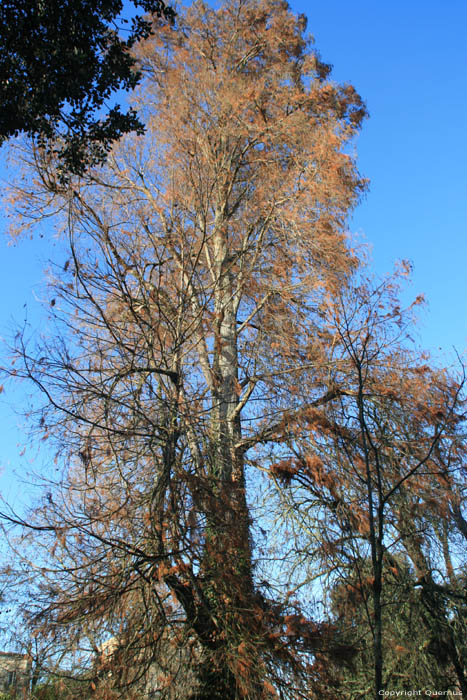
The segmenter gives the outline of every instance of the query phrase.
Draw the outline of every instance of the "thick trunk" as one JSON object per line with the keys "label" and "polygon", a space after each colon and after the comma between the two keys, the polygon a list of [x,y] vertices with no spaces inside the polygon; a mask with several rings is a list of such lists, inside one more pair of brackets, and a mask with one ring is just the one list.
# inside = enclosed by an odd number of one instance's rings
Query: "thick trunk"
{"label": "thick trunk", "polygon": [[245,491],[244,460],[242,451],[237,447],[242,439],[239,403],[237,327],[237,312],[238,308],[236,284],[229,262],[229,253],[227,237],[223,231],[219,230],[214,245],[217,276],[217,286],[215,297],[216,324],[214,338],[213,381],[213,399],[211,429],[212,441],[212,460],[211,471],[223,505],[224,534],[218,544],[227,536],[221,549],[232,561],[233,570],[242,576],[243,582],[251,586],[251,553],[249,537],[249,517]]}
{"label": "thick trunk", "polygon": [[191,700],[229,700],[237,697],[235,673],[231,666],[235,656],[235,650],[248,633],[250,613],[253,605],[254,594],[249,526],[249,514],[246,500],[243,453],[237,446],[241,440],[241,429],[238,388],[237,312],[235,300],[234,282],[227,264],[227,243],[220,234],[215,242],[215,260],[217,283],[215,294],[215,319],[212,370],[212,406],[210,420],[210,443],[206,457],[208,465],[207,476],[210,491],[209,508],[205,512],[205,550],[199,578],[214,621],[213,645],[208,649],[197,671],[200,686]]}

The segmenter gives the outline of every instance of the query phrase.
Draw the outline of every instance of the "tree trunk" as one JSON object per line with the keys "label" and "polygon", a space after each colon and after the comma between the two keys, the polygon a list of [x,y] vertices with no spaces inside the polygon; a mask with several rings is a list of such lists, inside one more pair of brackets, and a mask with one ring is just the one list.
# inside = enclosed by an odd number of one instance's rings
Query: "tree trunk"
{"label": "tree trunk", "polygon": [[192,700],[227,700],[237,697],[235,676],[228,664],[233,659],[232,651],[248,633],[249,612],[252,608],[254,594],[248,508],[246,499],[243,452],[238,446],[241,440],[241,426],[238,387],[237,309],[235,285],[228,267],[228,243],[225,232],[218,232],[214,241],[214,265],[216,270],[217,286],[215,293],[214,349],[211,375],[212,404],[209,453],[208,458],[208,477],[211,487],[211,499],[215,499],[215,507],[206,512],[205,549],[201,570],[203,592],[209,603],[215,626],[213,645],[198,668],[200,686]]}

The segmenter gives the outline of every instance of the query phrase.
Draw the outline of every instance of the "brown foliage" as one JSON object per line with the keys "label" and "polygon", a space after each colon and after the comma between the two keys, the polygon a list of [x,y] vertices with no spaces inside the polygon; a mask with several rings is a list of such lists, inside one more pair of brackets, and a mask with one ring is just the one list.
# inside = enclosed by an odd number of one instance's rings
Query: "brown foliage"
{"label": "brown foliage", "polygon": [[[16,348],[23,362],[18,374],[33,381],[46,398],[39,429],[56,440],[65,469],[62,478],[27,521],[46,562],[34,610],[27,608],[28,619],[45,635],[58,628],[64,631],[59,643],[69,655],[71,640],[83,649],[98,693],[131,693],[151,678],[165,697],[263,698],[280,689],[281,697],[295,698],[319,678],[310,668],[311,654],[332,644],[303,615],[284,602],[265,599],[255,579],[245,473],[249,449],[285,443],[288,430],[301,429],[301,414],[329,399],[326,382],[316,376],[316,367],[325,357],[322,314],[329,297],[343,286],[358,262],[347,246],[344,223],[364,187],[347,148],[366,112],[354,88],[329,82],[329,68],[310,49],[303,18],[296,18],[282,0],[227,2],[216,11],[200,2],[179,15],[179,29],[164,27],[136,49],[146,80],[138,99],[148,127],[146,137],[119,143],[104,169],[64,186],[58,181],[52,154],[35,150],[33,158],[37,173],[27,191],[16,190],[11,204],[32,220],[54,211],[63,213],[71,258],[51,285],[50,313],[57,319],[61,335],[31,350],[20,335]],[[323,484],[328,472],[318,459],[307,458],[298,465],[278,463],[276,475],[286,482],[294,468]],[[105,663],[93,664],[97,649],[111,637],[119,643]],[[324,418],[316,414],[314,423],[324,431]]]}

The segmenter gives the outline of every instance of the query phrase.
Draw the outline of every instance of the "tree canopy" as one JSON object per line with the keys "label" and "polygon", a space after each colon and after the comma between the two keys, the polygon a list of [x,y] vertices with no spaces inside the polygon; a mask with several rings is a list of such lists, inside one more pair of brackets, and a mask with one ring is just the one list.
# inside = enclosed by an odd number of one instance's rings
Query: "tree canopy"
{"label": "tree canopy", "polygon": [[[49,308],[55,333],[32,338],[18,331],[14,344],[14,365],[5,371],[34,385],[43,401],[36,406],[36,437],[53,442],[57,457],[45,476],[43,498],[25,515],[3,512],[3,521],[21,526],[14,564],[3,570],[6,597],[25,590],[19,611],[34,636],[51,645],[55,672],[73,676],[96,698],[137,698],[152,691],[157,697],[193,700],[334,699],[340,691],[357,698],[363,683],[375,699],[402,667],[387,650],[395,635],[388,607],[419,596],[418,617],[437,640],[450,629],[451,644],[446,656],[452,685],[462,687],[462,557],[457,564],[451,554],[462,532],[465,485],[465,377],[434,366],[411,343],[412,311],[400,307],[397,288],[407,269],[379,283],[372,282],[346,232],[347,218],[366,188],[353,157],[352,142],[367,112],[353,86],[335,84],[306,34],[306,19],[294,16],[283,0],[234,0],[215,9],[199,1],[179,14],[177,31],[167,24],[133,48],[144,75],[135,103],[148,129],[116,143],[104,167],[61,182],[56,156],[39,143],[28,153],[35,174],[12,194],[17,226],[54,214],[66,236],[68,260],[50,279]],[[319,583],[324,610],[313,605]],[[446,601],[439,616],[433,599]]]}
{"label": "tree canopy", "polygon": [[[135,42],[151,33],[153,24],[139,13],[129,22],[120,18],[123,7],[123,0],[5,0],[0,6],[0,128],[0,142],[22,132],[43,142],[52,142],[58,151],[64,169],[76,173],[82,172],[86,166],[104,159],[112,143],[126,133],[143,130],[143,125],[133,108],[123,113],[117,104],[109,109],[107,105],[118,90],[131,90],[142,77],[130,52]],[[161,0],[133,0],[135,8],[172,20],[175,13]],[[118,30],[123,21],[124,32]]]}

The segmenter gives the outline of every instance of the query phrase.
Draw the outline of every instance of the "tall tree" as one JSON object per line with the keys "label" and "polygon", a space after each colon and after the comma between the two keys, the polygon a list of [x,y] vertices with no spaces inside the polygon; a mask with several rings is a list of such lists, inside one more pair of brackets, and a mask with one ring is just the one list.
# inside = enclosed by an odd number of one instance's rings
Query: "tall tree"
{"label": "tall tree", "polygon": [[[34,137],[59,153],[63,178],[67,172],[80,173],[88,166],[104,160],[113,142],[129,131],[142,131],[143,125],[133,108],[125,113],[117,105],[107,110],[107,102],[117,90],[129,90],[135,87],[142,76],[130,51],[135,42],[152,33],[151,22],[138,13],[130,23],[121,17],[123,0],[47,0],[4,0],[0,7],[0,142],[22,132]],[[135,8],[174,20],[174,12],[161,0],[133,0]],[[123,38],[117,27],[123,21],[127,36]]]}
{"label": "tall tree", "polygon": [[[19,335],[17,351],[23,362],[14,372],[33,381],[46,399],[38,424],[47,436],[54,436],[67,467],[61,480],[49,488],[42,504],[29,518],[29,536],[44,547],[38,561],[43,579],[28,617],[41,634],[57,634],[66,649],[95,655],[106,636],[117,640],[92,671],[106,686],[111,665],[113,691],[126,694],[169,656],[166,672],[155,676],[160,692],[199,700],[221,698],[309,697],[319,673],[311,660],[333,647],[328,630],[303,616],[298,604],[271,598],[257,580],[247,491],[249,454],[260,445],[280,450],[303,408],[329,400],[326,384],[315,370],[324,357],[319,334],[325,301],[340,288],[358,263],[344,236],[345,219],[364,187],[347,147],[366,112],[354,88],[329,82],[329,68],[310,49],[304,18],[292,16],[285,1],[238,0],[215,10],[199,2],[179,17],[179,32],[166,27],[137,49],[146,78],[138,106],[148,126],[147,136],[118,145],[104,170],[63,186],[57,177],[52,154],[36,148],[41,186],[24,194],[24,213],[35,217],[51,205],[65,212],[71,259],[51,286],[51,308],[58,321],[59,336],[33,350]],[[30,560],[24,561],[22,572],[29,577]]]}

